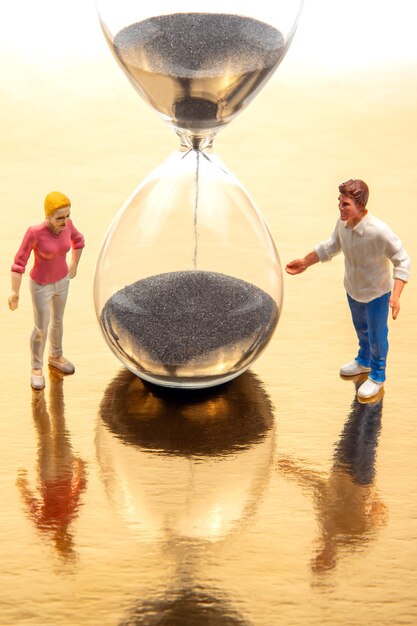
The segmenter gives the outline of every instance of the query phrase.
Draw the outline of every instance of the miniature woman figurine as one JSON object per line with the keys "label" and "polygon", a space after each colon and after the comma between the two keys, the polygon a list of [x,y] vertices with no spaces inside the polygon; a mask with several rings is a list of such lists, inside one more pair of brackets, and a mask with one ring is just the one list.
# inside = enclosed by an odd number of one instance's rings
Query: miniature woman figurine
{"label": "miniature woman figurine", "polygon": [[[314,247],[313,251],[301,259],[297,259],[287,264],[286,271],[290,274],[299,274],[315,263],[329,261],[338,253],[343,252],[345,257],[345,271],[344,284],[353,322],[359,342],[359,351],[354,360],[342,366],[339,373],[343,376],[354,376],[368,372],[368,378],[358,389],[358,398],[370,399],[378,395],[384,385],[387,353],[388,353],[388,313],[391,306],[393,320],[397,318],[400,308],[400,295],[410,275],[410,260],[400,240],[386,224],[371,214],[366,208],[370,190],[364,181],[357,179],[350,179],[339,186],[339,207],[340,217],[330,238]],[[390,276],[389,261],[393,264],[393,281]]]}
{"label": "miniature woman figurine", "polygon": [[[34,312],[34,327],[30,338],[31,354],[31,385],[35,390],[44,389],[45,381],[43,374],[43,358],[50,319],[52,319],[49,334],[50,351],[49,365],[65,374],[73,374],[75,370],[74,365],[63,356],[62,342],[63,332],[63,318],[70,280],[76,276],[78,264],[85,244],[83,235],[75,228],[70,218],[71,201],[63,194],[54,190],[45,197],[45,220],[42,224],[29,227],[14,260],[11,270],[12,292],[8,300],[10,309],[14,310],[18,307],[20,286],[27,262],[32,251],[34,252],[34,265],[31,271],[29,280]],[[66,254],[72,247],[72,256],[69,268],[66,261]]]}

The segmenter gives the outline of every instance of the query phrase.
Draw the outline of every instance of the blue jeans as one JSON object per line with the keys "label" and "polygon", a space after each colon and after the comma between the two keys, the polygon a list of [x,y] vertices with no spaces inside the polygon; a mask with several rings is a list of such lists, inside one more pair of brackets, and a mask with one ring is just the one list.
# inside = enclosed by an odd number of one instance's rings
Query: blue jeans
{"label": "blue jeans", "polygon": [[356,359],[363,366],[372,368],[369,376],[374,382],[381,383],[385,381],[385,372],[388,349],[388,319],[390,292],[367,303],[358,302],[352,298],[347,294],[348,301],[352,316],[352,320],[356,331],[359,342],[359,350]]}

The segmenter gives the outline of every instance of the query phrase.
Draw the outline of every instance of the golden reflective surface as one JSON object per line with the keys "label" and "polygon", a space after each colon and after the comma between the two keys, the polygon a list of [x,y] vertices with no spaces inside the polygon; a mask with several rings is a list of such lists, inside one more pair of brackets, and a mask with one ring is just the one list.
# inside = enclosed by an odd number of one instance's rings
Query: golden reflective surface
{"label": "golden reflective surface", "polygon": [[[385,395],[375,404],[358,404],[354,382],[339,379],[338,367],[353,357],[356,344],[342,287],[342,257],[297,277],[284,276],[284,309],[273,340],[251,370],[224,387],[188,396],[152,388],[122,369],[105,344],[95,318],[92,287],[98,251],[112,216],[136,185],[178,145],[175,137],[139,100],[110,57],[99,59],[35,69],[10,58],[2,70],[5,88],[0,104],[2,140],[1,285],[2,388],[0,477],[3,503],[0,520],[1,560],[1,624],[47,626],[160,624],[274,626],[278,624],[320,626],[416,624],[417,530],[415,427],[416,400],[417,298],[414,280],[404,289],[400,317],[390,325],[390,350]],[[352,176],[364,177],[371,189],[370,208],[400,235],[413,260],[416,256],[417,238],[415,157],[417,86],[414,68],[388,68],[383,74],[378,71],[317,79],[281,72],[240,117],[216,138],[214,149],[245,185],[268,222],[283,263],[311,250],[313,244],[329,235],[337,217],[337,184]],[[53,188],[61,189],[73,200],[72,218],[88,242],[72,285],[65,318],[65,353],[76,364],[76,375],[60,379],[47,372],[45,392],[34,393],[29,386],[29,336],[33,321],[26,276],[17,312],[7,310],[10,265],[27,225],[41,221],[43,196]]]}

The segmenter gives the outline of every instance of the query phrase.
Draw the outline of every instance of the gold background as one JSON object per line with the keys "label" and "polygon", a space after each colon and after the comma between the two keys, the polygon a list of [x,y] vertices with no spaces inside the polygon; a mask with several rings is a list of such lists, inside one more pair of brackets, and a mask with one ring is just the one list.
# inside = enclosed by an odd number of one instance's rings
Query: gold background
{"label": "gold background", "polygon": [[[103,428],[99,411],[121,366],[104,343],[95,318],[92,287],[98,250],[114,213],[139,182],[177,146],[176,137],[138,98],[100,40],[93,10],[89,5],[79,39],[97,38],[97,45],[84,54],[59,54],[77,45],[77,33],[57,44],[56,32],[32,56],[29,35],[37,42],[36,26],[20,30],[14,20],[16,45],[2,50],[1,145],[1,291],[4,303],[0,310],[2,391],[0,477],[3,503],[0,522],[2,625],[117,625],[147,599],[163,614],[168,597],[182,598],[182,589],[195,590],[184,614],[201,604],[197,591],[221,599],[217,623],[332,625],[413,624],[417,621],[417,530],[415,428],[416,394],[417,298],[414,280],[403,291],[401,316],[390,327],[390,351],[373,480],[362,487],[333,465],[332,454],[351,412],[355,386],[338,378],[338,368],[355,355],[356,343],[342,286],[343,260],[341,256],[298,277],[284,276],[284,309],[275,336],[252,370],[261,384],[254,396],[270,419],[262,441],[250,438],[248,447],[238,452],[232,431],[225,440],[225,450],[165,454],[129,444]],[[288,58],[252,105],[215,139],[215,151],[247,188],[266,219],[283,263],[310,251],[313,244],[329,235],[337,218],[337,185],[349,177],[361,177],[370,185],[370,210],[393,227],[413,259],[417,248],[416,183],[417,96],[416,59],[360,67],[345,65],[338,71],[315,70],[306,53]],[[65,320],[65,354],[76,363],[76,374],[61,382],[47,379],[44,404],[31,396],[28,341],[33,315],[25,277],[18,311],[7,310],[11,262],[27,226],[42,221],[43,198],[50,189],[60,189],[72,199],[72,218],[87,242],[76,279],[72,282]],[[56,477],[68,467],[86,470],[86,481],[64,542],[49,527],[37,528],[20,495],[24,475],[40,500],[47,470]],[[222,390],[179,416],[207,427],[227,410],[237,418],[246,412],[235,398],[251,398],[251,374],[232,397]],[[140,381],[121,375],[126,384],[120,388],[128,409],[163,421],[176,407],[143,390]],[[327,565],[316,564],[325,539],[334,553]],[[350,42],[342,28],[341,46]],[[53,431],[48,431],[48,411]]]}

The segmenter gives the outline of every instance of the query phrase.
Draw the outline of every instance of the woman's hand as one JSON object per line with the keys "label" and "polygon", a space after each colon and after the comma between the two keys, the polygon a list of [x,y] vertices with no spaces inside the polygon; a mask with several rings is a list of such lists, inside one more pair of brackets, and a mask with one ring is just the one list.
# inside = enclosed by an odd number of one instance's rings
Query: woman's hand
{"label": "woman's hand", "polygon": [[19,294],[14,292],[12,292],[8,299],[8,302],[10,310],[14,311],[15,310],[18,308],[19,298]]}

